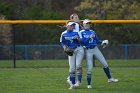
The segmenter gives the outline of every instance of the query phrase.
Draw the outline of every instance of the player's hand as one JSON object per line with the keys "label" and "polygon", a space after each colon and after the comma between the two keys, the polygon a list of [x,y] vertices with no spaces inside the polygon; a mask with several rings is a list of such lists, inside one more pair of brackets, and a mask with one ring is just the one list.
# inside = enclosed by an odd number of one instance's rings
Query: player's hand
{"label": "player's hand", "polygon": [[75,39],[79,40],[77,39],[79,39],[78,35],[76,35],[72,38]]}
{"label": "player's hand", "polygon": [[107,46],[109,43],[109,41],[107,40],[103,40],[101,46],[102,44],[103,48],[107,47]]}

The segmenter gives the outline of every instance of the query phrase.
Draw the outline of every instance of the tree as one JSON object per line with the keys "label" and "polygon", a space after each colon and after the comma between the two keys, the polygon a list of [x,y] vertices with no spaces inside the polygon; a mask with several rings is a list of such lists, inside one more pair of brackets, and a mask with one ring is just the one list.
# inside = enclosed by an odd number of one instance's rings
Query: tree
{"label": "tree", "polygon": [[[9,47],[5,47],[5,45],[9,45],[12,43],[12,31],[11,33],[12,29],[11,25],[7,24],[0,24],[0,47],[1,45],[0,50],[0,54],[1,56],[0,57],[3,57],[1,58],[5,57],[6,57],[6,58],[11,56],[12,52],[11,53],[11,48],[8,46]],[[0,20],[4,20],[5,18],[5,16],[4,15],[0,15]]]}
{"label": "tree", "polygon": [[136,0],[119,0],[121,1],[115,0],[84,0],[84,1],[80,3],[80,5],[75,7],[75,11],[76,10],[83,13],[84,14],[90,18],[95,19],[140,19],[140,13],[138,11],[140,8],[140,2],[139,2]]}
{"label": "tree", "polygon": [[[84,1],[80,3],[80,5],[75,7],[75,11],[76,10],[79,12],[83,13],[87,18],[92,19],[140,19],[140,12],[137,11],[140,9],[140,2],[137,0],[119,0],[121,1],[115,0],[82,0]],[[96,24],[95,23],[94,28],[99,35],[102,36],[103,40],[104,38],[108,38],[112,43],[119,44],[123,44],[128,43],[132,44],[137,43],[139,44],[140,43],[139,39],[140,35],[140,25],[138,24]]]}
{"label": "tree", "polygon": [[[7,24],[0,24],[0,44],[2,44],[7,45],[12,43],[12,31],[11,33],[12,29],[11,25]],[[0,15],[0,20],[4,20],[5,18],[5,16],[4,15]]]}

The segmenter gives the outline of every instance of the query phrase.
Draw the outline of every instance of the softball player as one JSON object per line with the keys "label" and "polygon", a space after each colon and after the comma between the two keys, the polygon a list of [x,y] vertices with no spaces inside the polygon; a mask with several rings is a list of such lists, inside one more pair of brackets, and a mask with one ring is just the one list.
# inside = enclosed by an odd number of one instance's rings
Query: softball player
{"label": "softball player", "polygon": [[83,27],[79,19],[79,16],[75,13],[74,13],[70,15],[70,20],[74,22],[75,22],[74,31],[79,32],[82,27]]}
{"label": "softball player", "polygon": [[91,24],[90,20],[86,19],[83,21],[83,23],[84,29],[80,31],[82,37],[81,40],[82,38],[82,43],[84,47],[86,53],[87,69],[87,80],[88,84],[87,88],[92,88],[91,83],[91,77],[93,65],[93,56],[95,56],[99,61],[103,67],[105,73],[108,79],[108,82],[118,82],[118,79],[115,79],[111,77],[108,65],[104,57],[99,49],[98,50],[97,44],[102,45],[103,47],[107,45],[108,44],[108,40],[102,40],[104,41],[99,40],[96,34],[93,30],[90,30],[90,22]]}
{"label": "softball player", "polygon": [[[70,15],[70,21],[71,21],[75,22],[74,29],[73,28],[74,32],[78,32],[79,34],[80,29],[82,26],[79,20],[79,18],[77,14],[75,13],[74,13]],[[79,65],[81,66],[77,69],[78,79],[75,85],[75,86],[79,87],[81,85],[82,75],[82,64]],[[81,57],[81,61],[82,60],[84,56],[84,50],[85,49],[81,49],[81,51],[82,53],[80,54],[83,54]],[[68,75],[67,81],[70,85],[71,82],[69,76]],[[83,62],[81,62],[81,63],[82,63]]]}
{"label": "softball player", "polygon": [[67,30],[62,33],[61,35],[60,42],[62,47],[63,45],[64,51],[66,48],[67,47],[71,49],[74,49],[74,52],[72,56],[68,56],[69,66],[70,67],[69,70],[70,82],[71,80],[70,88],[68,89],[73,89],[75,86],[75,70],[80,68],[81,67],[81,63],[83,58],[83,48],[84,47],[80,46],[79,37],[79,33],[74,31],[73,28],[74,30],[75,23],[73,22],[68,22],[66,26],[67,26]]}

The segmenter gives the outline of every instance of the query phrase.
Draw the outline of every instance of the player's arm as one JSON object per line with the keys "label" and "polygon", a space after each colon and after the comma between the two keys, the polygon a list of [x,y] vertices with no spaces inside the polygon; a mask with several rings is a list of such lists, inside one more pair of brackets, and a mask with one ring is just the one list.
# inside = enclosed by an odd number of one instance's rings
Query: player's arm
{"label": "player's arm", "polygon": [[65,42],[65,38],[64,38],[63,34],[61,34],[60,41],[60,45],[65,49],[67,47]]}
{"label": "player's arm", "polygon": [[60,45],[63,47],[64,51],[66,50],[67,46],[65,43],[66,42],[61,41],[63,42],[60,42]]}
{"label": "player's arm", "polygon": [[96,34],[95,32],[95,36],[94,39],[95,39],[97,44],[101,45],[102,44],[102,40],[100,40]]}
{"label": "player's arm", "polygon": [[66,43],[66,41],[63,35],[61,35],[60,41],[62,48],[63,46],[64,51],[68,56],[72,56],[74,52],[74,50],[69,48],[68,47]]}
{"label": "player's arm", "polygon": [[109,44],[108,40],[103,40],[103,41],[98,39],[98,37],[95,33],[95,37],[97,44],[98,44],[102,46],[104,48]]}
{"label": "player's arm", "polygon": [[87,44],[91,38],[90,37],[88,38],[84,38],[83,34],[80,32],[79,37],[80,35],[80,40],[81,44]]}
{"label": "player's arm", "polygon": [[87,44],[91,38],[86,38],[82,37],[84,38],[80,38],[80,42],[83,44]]}
{"label": "player's arm", "polygon": [[80,44],[82,43],[81,39],[82,37],[80,32],[78,32],[78,36],[77,39]]}
{"label": "player's arm", "polygon": [[79,29],[83,29],[83,23],[82,25],[83,22],[79,20],[79,21],[75,23],[78,23],[79,27]]}
{"label": "player's arm", "polygon": [[79,42],[81,43],[81,39],[80,41],[81,36],[80,32],[76,32],[78,33],[72,38],[75,39]]}

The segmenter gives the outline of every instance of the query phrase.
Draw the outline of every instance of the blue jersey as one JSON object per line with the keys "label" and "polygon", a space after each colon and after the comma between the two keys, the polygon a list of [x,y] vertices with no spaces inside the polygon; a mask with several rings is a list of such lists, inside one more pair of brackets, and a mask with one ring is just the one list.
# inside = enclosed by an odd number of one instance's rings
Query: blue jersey
{"label": "blue jersey", "polygon": [[63,46],[65,45],[69,48],[70,48],[74,49],[78,47],[79,45],[80,47],[80,44],[78,40],[73,37],[77,35],[80,39],[78,32],[73,31],[69,30],[67,30],[65,31],[61,34],[60,42],[62,47]]}
{"label": "blue jersey", "polygon": [[[101,45],[102,41],[98,39],[98,38],[96,34],[93,30],[86,30],[84,29],[80,31],[81,36],[82,38],[81,39],[82,45],[86,48],[94,48],[97,44]],[[92,38],[90,38],[91,33],[92,34],[95,36]]]}
{"label": "blue jersey", "polygon": [[75,32],[79,32],[80,30],[80,26],[76,21],[75,23],[74,30]]}

